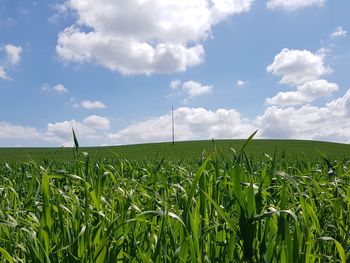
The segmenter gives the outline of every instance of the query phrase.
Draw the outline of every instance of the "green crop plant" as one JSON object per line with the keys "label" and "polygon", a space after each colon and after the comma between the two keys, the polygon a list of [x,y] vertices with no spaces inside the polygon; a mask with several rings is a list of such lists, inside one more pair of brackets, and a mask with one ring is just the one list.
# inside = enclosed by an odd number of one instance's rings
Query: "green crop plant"
{"label": "green crop plant", "polygon": [[297,158],[285,159],[288,153],[267,155],[260,159],[253,159],[245,153],[253,139],[254,134],[241,146],[239,151],[221,152],[214,142],[213,151],[200,155],[198,160],[128,160],[116,154],[108,159],[96,158],[81,150],[74,135],[75,146],[72,159],[68,161],[57,161],[53,158],[38,162],[9,161],[0,163],[0,262],[191,262],[350,262],[350,166],[346,159],[334,161],[321,154],[318,159]]}

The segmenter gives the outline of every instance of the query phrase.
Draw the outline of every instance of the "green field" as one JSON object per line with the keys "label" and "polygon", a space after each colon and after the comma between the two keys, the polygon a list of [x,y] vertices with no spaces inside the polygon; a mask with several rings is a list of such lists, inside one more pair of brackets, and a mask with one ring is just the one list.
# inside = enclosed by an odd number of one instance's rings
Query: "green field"
{"label": "green field", "polygon": [[[350,261],[350,165],[347,145],[307,141],[279,141],[216,141],[186,142],[174,144],[155,144],[128,146],[113,148],[89,148],[59,149],[54,156],[55,149],[2,149],[2,159],[9,159],[0,163],[0,263],[35,262],[89,262],[93,263],[148,262],[249,262],[299,262],[304,263],[337,262],[345,263]],[[277,146],[276,159],[271,156]],[[31,158],[39,161],[27,161]],[[321,154],[316,149],[326,153]]]}
{"label": "green field", "polygon": [[[199,159],[204,150],[207,154],[216,151],[228,155],[232,154],[232,149],[239,150],[242,146],[245,140],[217,140],[215,141],[199,141],[177,142],[173,145],[170,143],[163,143],[143,144],[122,146],[106,147],[92,147],[80,148],[87,152],[94,158],[114,158],[118,156],[122,156],[130,160],[142,160],[147,159],[149,160],[165,158],[167,160],[186,160]],[[350,145],[344,144],[314,141],[292,140],[253,140],[248,146],[246,151],[249,156],[255,159],[263,159],[265,154],[273,155],[276,148],[278,157],[283,156],[287,158],[299,158],[304,156],[307,158],[315,159],[319,158],[318,150],[333,158],[341,158],[350,156]],[[42,161],[44,158],[53,159],[58,161],[69,160],[73,158],[73,148],[0,148],[0,160]]]}

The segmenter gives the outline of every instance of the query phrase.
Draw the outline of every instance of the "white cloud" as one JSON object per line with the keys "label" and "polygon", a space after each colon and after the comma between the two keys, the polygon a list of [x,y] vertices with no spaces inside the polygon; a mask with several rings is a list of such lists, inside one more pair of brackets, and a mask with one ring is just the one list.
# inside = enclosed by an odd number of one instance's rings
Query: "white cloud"
{"label": "white cloud", "polygon": [[189,67],[203,63],[205,53],[201,42],[211,35],[211,30],[214,25],[234,14],[249,11],[253,0],[195,0],[191,1],[183,0],[151,0],[147,1],[133,0],[104,0],[103,4],[93,0],[67,0],[64,5],[69,11],[75,14],[77,19],[76,23],[62,31],[58,36],[56,51],[62,60],[80,63],[95,62],[111,70],[126,74],[147,74],[184,71]]}
{"label": "white cloud", "polygon": [[47,92],[53,91],[61,94],[68,93],[68,89],[65,88],[63,84],[58,84],[52,87],[48,84],[46,83],[41,86],[41,90]]}
{"label": "white cloud", "polygon": [[71,146],[72,140],[72,130],[73,128],[77,136],[79,142],[83,141],[88,143],[92,145],[98,145],[103,141],[106,136],[102,131],[110,130],[110,122],[108,118],[100,116],[95,115],[91,115],[80,121],[73,120],[53,123],[49,123],[45,132],[42,133],[42,139],[51,143],[56,143],[67,146]]}
{"label": "white cloud", "polygon": [[322,6],[325,2],[325,0],[269,0],[267,3],[267,8],[270,9],[281,9],[288,12],[292,12],[302,8],[314,6]]}
{"label": "white cloud", "polygon": [[285,106],[289,106],[298,105],[311,102],[319,98],[323,97],[328,96],[332,93],[338,90],[338,85],[334,83],[331,83],[325,80],[316,80],[312,81],[308,81],[302,85],[298,86],[296,91],[279,92],[278,94],[271,98],[267,98],[265,102],[272,105]]}
{"label": "white cloud", "polygon": [[339,26],[331,35],[332,38],[337,38],[346,37],[347,35],[347,31],[343,29],[343,28]]}
{"label": "white cloud", "polygon": [[19,125],[17,125],[2,121],[1,123],[0,121],[0,139],[6,139],[15,140],[13,139],[20,140],[24,139],[31,140],[40,139],[42,135],[38,132],[36,128],[30,127],[26,127]]}
{"label": "white cloud", "polygon": [[4,50],[6,54],[6,58],[9,64],[13,66],[18,65],[21,59],[22,48],[20,46],[16,46],[11,44],[8,44],[4,46],[3,49]]}
{"label": "white cloud", "polygon": [[97,101],[83,100],[85,101],[83,101],[79,104],[77,104],[85,109],[91,110],[92,109],[105,109],[106,107],[106,106],[103,102]]}
{"label": "white cloud", "polygon": [[0,67],[0,78],[7,80],[10,80],[10,78],[5,70],[5,68],[1,66]]}
{"label": "white cloud", "polygon": [[335,115],[339,117],[346,117],[346,118],[350,117],[350,88],[343,97],[336,99],[328,103],[327,102],[326,108],[328,108],[331,113],[332,111],[332,115]]}
{"label": "white cloud", "polygon": [[323,48],[315,54],[305,50],[304,51],[283,49],[281,53],[276,56],[274,61],[266,70],[282,77],[279,83],[294,85],[298,88],[294,91],[280,92],[275,96],[271,98],[267,98],[266,102],[275,106],[267,108],[263,114],[257,117],[255,123],[260,131],[260,136],[268,138],[294,138],[318,140],[328,140],[342,142],[350,142],[350,123],[349,119],[350,115],[350,90],[341,98],[334,100],[322,107],[318,107],[307,104],[300,107],[285,107],[309,103],[319,98],[328,96],[339,89],[338,85],[319,78],[321,76],[331,72],[331,69],[325,65],[323,60],[327,50]]}
{"label": "white cloud", "polygon": [[83,123],[91,128],[97,129],[100,130],[106,130],[110,129],[110,122],[108,118],[95,115],[93,115],[86,117],[83,121]]}
{"label": "white cloud", "polygon": [[75,108],[80,108],[80,107],[88,110],[99,109],[104,109],[108,107],[104,104],[104,103],[100,101],[84,100],[79,102],[78,100],[78,103],[74,97],[71,97],[69,103],[70,104]]}
{"label": "white cloud", "polygon": [[183,83],[179,80],[174,80],[170,82],[169,87],[170,87],[174,90],[179,89],[185,93],[187,97],[182,102],[186,104],[190,101],[189,100],[195,97],[213,93],[213,86],[209,85],[204,85],[198,82],[190,80]]}
{"label": "white cloud", "polygon": [[236,83],[236,84],[238,87],[242,87],[246,85],[247,82],[243,80],[238,80]]}
{"label": "white cloud", "polygon": [[263,115],[259,116],[257,119],[257,123],[260,129],[261,135],[268,138],[298,138],[311,139],[314,135],[317,130],[320,122],[320,108],[308,105],[307,105],[298,109],[291,107],[285,108],[281,108],[274,106],[271,107],[266,110]]}
{"label": "white cloud", "polygon": [[43,134],[43,139],[50,142],[58,143],[61,145],[69,145],[72,141],[72,128],[77,135],[79,141],[92,141],[93,144],[98,145],[97,141],[103,140],[104,135],[98,131],[105,130],[110,130],[110,122],[108,118],[96,115],[92,115],[85,118],[82,122],[74,120],[53,123],[49,123],[46,130]]}
{"label": "white cloud", "polygon": [[[174,111],[175,129],[175,136],[177,140],[209,139],[212,138],[246,138],[250,133],[254,131],[254,127],[249,120],[242,118],[236,110],[219,109],[215,111],[212,111],[201,108],[194,108],[182,107],[184,108],[179,108]],[[167,141],[171,139],[172,132],[171,129],[171,115],[169,112],[168,114],[131,125],[130,126],[115,133],[110,133],[107,137],[112,141],[119,144],[142,142],[163,141]]]}
{"label": "white cloud", "polygon": [[181,81],[179,80],[174,80],[170,82],[169,87],[173,89],[177,89],[181,84]]}
{"label": "white cloud", "polygon": [[7,45],[0,46],[0,51],[3,51],[5,54],[5,58],[1,61],[0,68],[0,78],[4,79],[5,80],[11,80],[11,78],[9,77],[7,72],[9,68],[11,68],[19,64],[21,59],[22,48],[20,46],[16,46],[11,44],[7,44]]}
{"label": "white cloud", "polygon": [[0,122],[0,146],[13,146],[13,143],[28,146],[38,146],[40,145],[45,146],[49,145],[54,146],[73,146],[72,129],[74,128],[76,134],[81,145],[100,145],[109,141],[106,141],[107,136],[106,134],[110,128],[110,120],[105,117],[95,115],[91,115],[80,121],[74,120],[61,121],[63,122],[48,123],[46,129],[42,130],[32,127],[27,127],[20,125],[12,124],[4,121]]}
{"label": "white cloud", "polygon": [[213,86],[203,85],[201,83],[193,81],[188,81],[184,83],[183,82],[182,89],[187,92],[190,98],[203,95],[212,93],[213,89]]}
{"label": "white cloud", "polygon": [[67,17],[69,12],[68,13],[68,8],[66,4],[61,4],[56,4],[50,7],[56,12],[48,18],[48,22],[54,24],[58,23],[61,18],[65,18]]}
{"label": "white cloud", "polygon": [[53,90],[59,93],[68,93],[68,90],[63,86],[65,85],[59,84],[55,85],[55,87],[54,85]]}
{"label": "white cloud", "polygon": [[[179,108],[174,111],[175,119],[175,130],[176,140],[189,140],[219,138],[247,138],[255,129],[259,130],[257,138],[286,138],[301,139],[324,140],[340,142],[350,142],[350,90],[348,90],[344,96],[334,100],[322,107],[318,107],[310,105],[304,105],[300,107],[284,107],[272,106],[266,109],[264,113],[252,119],[247,119],[242,117],[239,112],[233,109],[220,109],[212,111],[201,108],[189,108],[187,107]],[[143,121],[133,124],[115,133],[108,134],[109,142],[113,142],[119,144],[138,143],[162,141],[171,141],[171,113],[168,114]],[[299,90],[308,90],[304,93],[313,94],[319,89],[316,84],[312,85],[309,83]],[[326,82],[327,85],[336,84]],[[326,88],[324,91],[319,91],[327,93]]]}
{"label": "white cloud", "polygon": [[298,91],[306,97],[310,98],[310,101],[314,100],[314,99],[326,96],[328,96],[332,93],[338,90],[339,86],[335,83],[331,83],[325,80],[320,80],[310,81],[305,83],[301,86],[298,87]]}
{"label": "white cloud", "polygon": [[47,124],[47,129],[44,134],[44,139],[48,141],[63,144],[69,142],[71,142],[72,138],[72,129],[74,128],[75,132],[77,135],[78,139],[80,138],[92,136],[96,134],[96,133],[95,129],[91,128],[88,126],[77,121],[73,120],[69,121],[67,121],[52,123]]}
{"label": "white cloud", "polygon": [[305,105],[299,108],[290,107],[286,108],[281,108],[274,106],[267,109],[264,114],[258,117],[256,123],[260,130],[260,135],[269,138],[296,138],[318,140],[328,140],[342,142],[350,142],[350,90],[348,90],[344,96],[329,103],[322,107],[317,107],[309,105]]}
{"label": "white cloud", "polygon": [[268,66],[266,70],[271,73],[278,76],[282,77],[280,81],[281,84],[299,85],[312,80],[317,80],[320,76],[331,73],[332,71],[330,67],[324,64],[324,51],[323,49],[319,52],[315,54],[307,50],[291,50],[284,48],[280,53],[275,56],[273,63]]}

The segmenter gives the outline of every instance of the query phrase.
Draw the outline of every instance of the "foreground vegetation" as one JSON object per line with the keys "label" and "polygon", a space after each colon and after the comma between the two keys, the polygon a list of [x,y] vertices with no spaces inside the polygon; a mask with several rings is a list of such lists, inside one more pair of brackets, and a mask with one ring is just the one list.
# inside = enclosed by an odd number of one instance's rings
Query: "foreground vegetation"
{"label": "foreground vegetation", "polygon": [[52,159],[39,163],[31,162],[0,162],[0,262],[340,262],[345,263],[350,261],[350,164],[346,159],[330,160],[321,153],[318,160],[301,159],[286,159],[284,155],[266,155],[260,160],[252,160],[244,152],[251,138],[242,147],[242,151],[233,151],[223,154],[218,150],[209,155],[205,154],[195,162],[185,161],[150,160],[132,161],[116,156],[111,159],[93,160],[89,154],[75,149],[75,156],[71,161],[59,162]]}

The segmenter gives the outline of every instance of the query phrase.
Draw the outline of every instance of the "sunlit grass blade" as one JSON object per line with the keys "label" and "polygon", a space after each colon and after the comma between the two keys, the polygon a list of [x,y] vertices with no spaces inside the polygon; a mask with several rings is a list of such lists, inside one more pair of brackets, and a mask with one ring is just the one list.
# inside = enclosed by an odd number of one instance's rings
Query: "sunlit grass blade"
{"label": "sunlit grass blade", "polygon": [[2,255],[2,257],[10,263],[14,263],[14,261],[10,254],[4,249],[0,247],[0,252]]}

